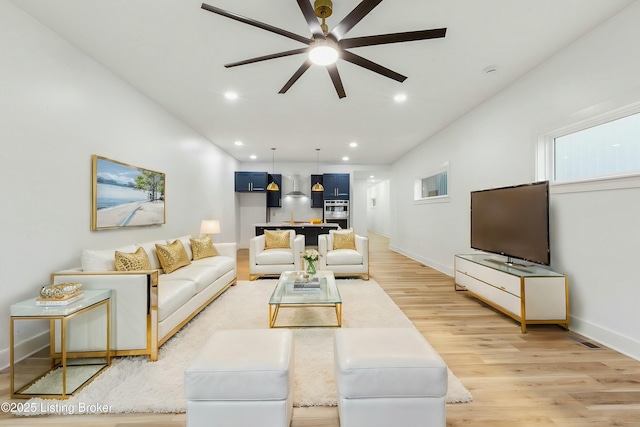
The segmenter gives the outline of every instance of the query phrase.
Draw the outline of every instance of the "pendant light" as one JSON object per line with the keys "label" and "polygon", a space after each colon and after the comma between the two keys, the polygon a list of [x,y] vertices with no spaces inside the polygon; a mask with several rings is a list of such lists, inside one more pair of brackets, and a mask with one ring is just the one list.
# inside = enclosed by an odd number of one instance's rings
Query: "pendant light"
{"label": "pendant light", "polygon": [[[276,182],[273,180],[268,184],[267,189],[269,191],[279,191],[279,187]],[[272,173],[275,174],[275,152],[276,148],[271,148],[272,152]]]}
{"label": "pendant light", "polygon": [[[312,187],[312,192],[322,192],[324,191],[324,187],[323,186],[320,182],[316,182]],[[317,173],[319,176],[319,153],[320,149],[318,148],[316,148],[317,156]]]}

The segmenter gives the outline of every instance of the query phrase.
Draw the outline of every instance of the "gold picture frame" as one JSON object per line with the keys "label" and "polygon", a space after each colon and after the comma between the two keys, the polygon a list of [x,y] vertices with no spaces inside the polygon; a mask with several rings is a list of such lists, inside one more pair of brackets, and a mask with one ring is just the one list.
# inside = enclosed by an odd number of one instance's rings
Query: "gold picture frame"
{"label": "gold picture frame", "polygon": [[146,226],[161,225],[166,223],[165,193],[165,174],[163,173],[142,168],[96,155],[92,155],[92,193],[91,226],[92,231],[107,229]]}

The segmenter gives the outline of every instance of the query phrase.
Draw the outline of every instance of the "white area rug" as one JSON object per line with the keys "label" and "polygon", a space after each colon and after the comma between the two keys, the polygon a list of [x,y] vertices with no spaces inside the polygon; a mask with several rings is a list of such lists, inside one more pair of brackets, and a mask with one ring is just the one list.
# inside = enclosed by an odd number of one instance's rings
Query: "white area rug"
{"label": "white area rug", "polygon": [[[111,413],[145,412],[170,413],[185,412],[186,406],[183,390],[183,374],[185,368],[206,339],[217,329],[268,328],[268,301],[275,285],[276,280],[259,280],[254,282],[242,281],[230,288],[171,339],[160,348],[158,362],[151,362],[145,357],[114,358],[112,366],[76,395],[60,405],[47,405],[43,399],[29,399],[30,408],[45,408],[47,413],[78,413],[79,409],[91,405],[100,405]],[[309,328],[305,329],[293,329],[295,344],[295,379],[294,406],[333,406],[337,404],[336,387],[333,371],[333,335],[336,328]],[[375,281],[347,280],[337,280],[343,301],[343,327],[413,327],[411,322]],[[331,308],[306,308],[302,309],[280,309],[276,325],[303,324],[335,324],[335,310]],[[471,402],[471,394],[449,370],[447,403]]]}

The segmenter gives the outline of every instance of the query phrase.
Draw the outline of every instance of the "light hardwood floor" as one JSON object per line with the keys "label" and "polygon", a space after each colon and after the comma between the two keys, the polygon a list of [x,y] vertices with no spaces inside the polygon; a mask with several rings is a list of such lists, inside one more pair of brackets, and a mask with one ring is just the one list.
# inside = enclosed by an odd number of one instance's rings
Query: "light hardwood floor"
{"label": "light hardwood floor", "polygon": [[[511,427],[546,426],[579,427],[640,426],[640,362],[602,346],[593,349],[582,343],[598,344],[554,325],[528,325],[528,333],[522,335],[516,322],[461,292],[455,292],[452,278],[388,249],[388,238],[370,233],[371,278],[380,284],[446,361],[450,368],[473,394],[474,402],[447,405],[447,426]],[[95,416],[50,416],[22,418],[0,413],[0,426],[46,425],[51,426],[86,425],[112,427],[180,427],[185,425],[185,414],[114,414]],[[291,427],[339,427],[337,408],[295,408]],[[248,280],[248,250],[240,250],[238,256],[239,280]],[[9,379],[7,371],[0,373],[0,402],[9,401]]]}

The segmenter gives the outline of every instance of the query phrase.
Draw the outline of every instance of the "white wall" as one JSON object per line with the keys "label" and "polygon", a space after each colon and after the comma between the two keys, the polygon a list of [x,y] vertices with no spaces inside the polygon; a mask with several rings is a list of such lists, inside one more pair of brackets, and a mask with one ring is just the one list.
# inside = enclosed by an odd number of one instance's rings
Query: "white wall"
{"label": "white wall", "polygon": [[[395,163],[392,168],[393,216],[403,219],[392,223],[391,245],[394,249],[452,275],[454,254],[471,252],[469,245],[469,191],[535,181],[535,145],[539,135],[592,115],[633,102],[640,101],[640,57],[637,53],[640,40],[637,24],[640,20],[640,2],[636,2],[609,21],[566,48],[499,94],[452,124]],[[640,297],[636,264],[640,256],[639,248],[640,188],[622,190],[551,195],[551,234],[552,268],[569,276],[571,329],[640,359],[640,311],[636,308]],[[412,184],[415,177],[444,161],[450,161],[449,193],[451,197],[450,203],[416,205],[412,201]]]}
{"label": "white wall", "polygon": [[[386,179],[371,185],[367,189],[367,221],[369,230],[385,236],[389,236],[391,232],[390,211],[390,181]],[[373,200],[375,200],[375,206],[373,206]]]}
{"label": "white wall", "polygon": [[[2,228],[0,298],[0,359],[0,367],[8,365],[9,327],[9,306],[18,301],[36,296],[40,286],[48,283],[50,272],[79,265],[81,248],[103,248],[188,234],[198,235],[201,219],[220,218],[222,233],[213,238],[217,241],[236,241],[236,202],[233,191],[233,172],[237,167],[236,161],[98,64],[5,0],[0,0],[0,152],[0,183],[3,200],[0,209],[0,222]],[[166,224],[160,226],[90,232],[91,154],[98,154],[112,159],[166,173]],[[38,332],[27,326],[16,335],[17,341],[26,342]]]}

